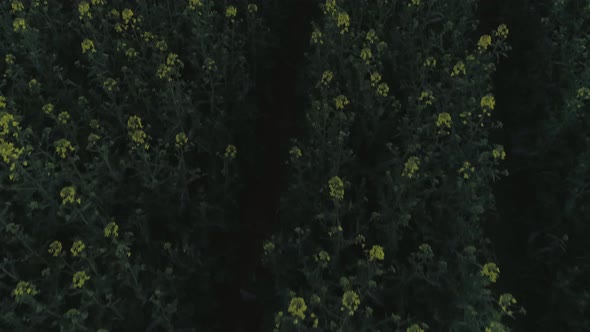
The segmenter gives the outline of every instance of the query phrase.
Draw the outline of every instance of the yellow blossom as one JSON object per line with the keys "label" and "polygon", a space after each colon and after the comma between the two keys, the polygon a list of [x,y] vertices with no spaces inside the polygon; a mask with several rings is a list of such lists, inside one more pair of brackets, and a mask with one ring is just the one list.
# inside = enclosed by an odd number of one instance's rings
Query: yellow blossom
{"label": "yellow blossom", "polygon": [[225,155],[224,153],[225,158],[229,159],[230,160],[234,159],[236,157],[237,149],[234,145],[230,144],[226,147]]}
{"label": "yellow blossom", "polygon": [[586,87],[582,87],[577,90],[577,94],[576,97],[577,99],[586,100],[590,100],[590,88]]}
{"label": "yellow blossom", "polygon": [[512,305],[517,303],[516,299],[514,298],[512,294],[508,293],[503,293],[505,294],[501,294],[499,298],[498,303],[503,311],[510,315],[512,314],[512,311],[508,308]]}
{"label": "yellow blossom", "polygon": [[57,257],[61,252],[62,248],[62,244],[60,241],[54,240],[56,241],[51,242],[49,246],[48,252],[54,256]]}
{"label": "yellow blossom", "polygon": [[348,14],[344,11],[343,11],[339,13],[337,19],[337,26],[342,29],[341,30],[340,33],[342,34],[349,31],[348,30],[350,25],[350,18]]}
{"label": "yellow blossom", "polygon": [[68,112],[60,112],[58,115],[58,122],[60,122],[62,124],[67,124],[70,118],[70,116]]}
{"label": "yellow blossom", "polygon": [[330,191],[330,196],[335,199],[339,201],[343,200],[344,194],[344,184],[342,180],[337,176],[333,176],[328,182]]}
{"label": "yellow blossom", "polygon": [[324,14],[328,14],[329,13],[332,15],[334,15],[336,11],[336,0],[326,0]]}
{"label": "yellow blossom", "polygon": [[507,24],[500,24],[497,29],[495,33],[495,36],[497,36],[501,38],[507,38],[508,34],[509,34],[509,30],[506,25]]}
{"label": "yellow blossom", "polygon": [[74,152],[75,148],[71,145],[71,142],[65,139],[61,139],[55,142],[56,148],[56,153],[63,159],[65,159],[67,155],[67,151]]}
{"label": "yellow blossom", "polygon": [[42,107],[42,111],[47,114],[52,114],[52,113],[54,110],[54,105],[50,103],[47,104],[46,104]]}
{"label": "yellow blossom", "polygon": [[374,29],[371,29],[367,32],[366,36],[366,40],[371,44],[372,44],[378,40],[376,33]]}
{"label": "yellow blossom", "polygon": [[453,68],[452,72],[450,76],[452,77],[457,76],[460,74],[466,75],[466,72],[465,65],[462,61],[458,61]]}
{"label": "yellow blossom", "polygon": [[377,94],[380,96],[386,97],[387,96],[389,91],[389,86],[386,84],[388,83],[380,83],[377,89]]}
{"label": "yellow blossom", "polygon": [[369,256],[370,257],[369,259],[370,261],[379,260],[384,260],[384,254],[383,247],[378,245],[372,245],[374,246],[370,249]]}
{"label": "yellow blossom", "polygon": [[294,146],[290,149],[289,153],[291,157],[292,160],[300,158],[302,156],[302,152],[297,146]]}
{"label": "yellow blossom", "polygon": [[90,12],[90,5],[89,3],[85,1],[81,1],[78,6],[79,14],[80,12],[79,19],[82,20],[85,18],[89,18],[88,19],[92,18],[92,16]]}
{"label": "yellow blossom", "polygon": [[28,83],[28,85],[30,89],[34,89],[34,88],[38,87],[39,84],[37,80],[35,79],[31,79]]}
{"label": "yellow blossom", "polygon": [[424,63],[424,67],[436,67],[437,61],[436,63],[436,59],[433,57],[431,56],[427,58],[426,59]]}
{"label": "yellow blossom", "polygon": [[340,308],[343,312],[344,308],[348,309],[348,314],[352,317],[360,304],[360,299],[358,295],[358,294],[351,290],[349,290],[344,293],[342,297],[342,302],[343,308]]}
{"label": "yellow blossom", "polygon": [[326,86],[331,82],[333,78],[333,74],[331,71],[327,70],[326,72],[325,70],[322,76],[321,83],[322,84],[325,86]]}
{"label": "yellow blossom", "polygon": [[424,102],[425,105],[432,105],[432,104],[435,99],[431,91],[427,90],[429,91],[423,91],[420,96],[419,99],[420,102]]}
{"label": "yellow blossom", "polygon": [[122,12],[122,18],[125,24],[129,24],[130,22],[134,23],[135,21],[133,17],[134,16],[134,12],[130,9],[129,8],[125,8]]}
{"label": "yellow blossom", "polygon": [[117,84],[117,82],[115,79],[111,78],[107,78],[103,83],[103,87],[108,91],[113,91],[115,88]]}
{"label": "yellow blossom", "polygon": [[452,121],[451,116],[449,113],[445,112],[438,114],[437,122],[436,123],[437,127],[445,126],[446,128],[450,128],[452,125]]}
{"label": "yellow blossom", "polygon": [[462,164],[464,165],[458,170],[458,172],[461,176],[462,173],[464,179],[469,179],[470,175],[474,173],[474,168],[475,167],[471,166],[470,162],[466,161]]}
{"label": "yellow blossom", "polygon": [[198,8],[203,6],[203,4],[202,0],[189,0],[188,7],[191,10],[196,10]]}
{"label": "yellow blossom", "polygon": [[414,324],[412,325],[406,329],[406,332],[424,332],[424,331],[418,324]]}
{"label": "yellow blossom", "polygon": [[334,97],[335,106],[337,110],[341,110],[345,108],[343,107],[347,105],[350,103],[346,97],[347,96],[341,95],[340,95],[335,98]]}
{"label": "yellow blossom", "polygon": [[127,122],[127,126],[129,130],[143,129],[143,126],[141,122],[141,118],[139,116],[133,115],[134,116],[130,116]]}
{"label": "yellow blossom", "polygon": [[506,156],[506,154],[502,145],[496,145],[492,152],[494,159],[499,159],[504,160]]}
{"label": "yellow blossom", "polygon": [[82,43],[81,44],[82,49],[82,53],[85,53],[89,51],[92,53],[94,53],[96,52],[94,44],[92,40],[88,39],[84,39]]}
{"label": "yellow blossom", "polygon": [[175,139],[175,145],[177,148],[181,148],[187,144],[188,143],[188,139],[187,135],[183,132],[179,132],[181,133],[176,134]]}
{"label": "yellow blossom", "polygon": [[291,299],[288,310],[289,313],[294,316],[303,319],[305,319],[305,312],[307,308],[307,307],[303,298],[299,297],[295,297]]}
{"label": "yellow blossom", "polygon": [[481,275],[484,276],[488,277],[489,279],[492,283],[496,282],[500,272],[500,270],[495,263],[486,263],[483,267],[481,271]]}
{"label": "yellow blossom", "polygon": [[85,244],[80,240],[74,242],[70,250],[73,256],[78,256],[85,248]]}
{"label": "yellow blossom", "polygon": [[375,85],[380,82],[382,77],[381,76],[378,72],[373,72],[375,73],[371,73],[370,78],[371,82],[371,86],[373,87],[377,86]]}
{"label": "yellow blossom", "polygon": [[64,205],[68,203],[72,203],[76,202],[81,205],[81,199],[79,198],[76,199],[75,194],[76,196],[76,191],[75,187],[71,186],[67,186],[67,187],[62,188],[60,192],[60,196],[63,200],[62,201],[62,205]]}
{"label": "yellow blossom", "polygon": [[73,277],[73,286],[76,288],[82,288],[82,287],[86,281],[90,280],[90,277],[83,271],[79,271],[75,273]]}
{"label": "yellow blossom", "polygon": [[274,251],[275,247],[274,243],[270,241],[266,241],[263,245],[264,254],[267,255],[268,255]]}
{"label": "yellow blossom", "polygon": [[113,221],[112,221],[108,223],[104,229],[104,237],[112,237],[113,239],[118,237],[119,234],[118,233],[119,226]]}
{"label": "yellow blossom", "polygon": [[33,296],[39,293],[38,292],[36,288],[33,284],[23,281],[19,281],[16,286],[12,293],[12,296],[15,297],[15,301],[19,303],[21,302],[23,297],[26,296]]}
{"label": "yellow blossom", "polygon": [[492,321],[489,326],[485,328],[485,332],[505,332],[507,331],[503,324],[500,323],[495,321]]}
{"label": "yellow blossom", "polygon": [[405,163],[404,170],[401,175],[408,178],[412,178],[414,175],[419,169],[420,161],[416,156],[411,156],[413,157],[408,158],[407,162]]}
{"label": "yellow blossom", "polygon": [[482,98],[480,102],[480,106],[485,109],[487,108],[491,110],[493,110],[495,106],[495,100],[493,95],[489,94],[488,94],[483,97]]}
{"label": "yellow blossom", "polygon": [[364,60],[367,65],[370,64],[370,60],[372,57],[372,52],[370,48],[363,48],[361,51],[360,57]]}
{"label": "yellow blossom", "polygon": [[7,104],[6,102],[6,98],[4,96],[0,95],[0,109],[2,109],[6,108]]}
{"label": "yellow blossom", "polygon": [[489,35],[486,34],[481,36],[478,42],[478,49],[481,51],[485,50],[491,45],[492,39],[490,35]]}
{"label": "yellow blossom", "polygon": [[311,35],[311,40],[312,44],[323,44],[322,35],[321,31],[317,30],[319,29],[314,29],[314,30]]}
{"label": "yellow blossom", "polygon": [[13,0],[11,3],[11,12],[14,14],[22,11],[25,9],[24,6],[21,1],[15,0]]}
{"label": "yellow blossom", "polygon": [[6,54],[5,57],[5,63],[8,65],[13,65],[16,59],[16,57],[12,54]]}
{"label": "yellow blossom", "polygon": [[256,4],[248,4],[248,10],[250,13],[254,13],[258,11],[258,8]]}
{"label": "yellow blossom", "polygon": [[230,18],[231,22],[234,22],[234,17],[236,17],[237,13],[237,8],[234,6],[228,6],[226,10],[225,16],[228,18]]}
{"label": "yellow blossom", "polygon": [[13,24],[13,30],[16,32],[23,31],[27,29],[25,19],[21,17],[18,17],[14,19]]}

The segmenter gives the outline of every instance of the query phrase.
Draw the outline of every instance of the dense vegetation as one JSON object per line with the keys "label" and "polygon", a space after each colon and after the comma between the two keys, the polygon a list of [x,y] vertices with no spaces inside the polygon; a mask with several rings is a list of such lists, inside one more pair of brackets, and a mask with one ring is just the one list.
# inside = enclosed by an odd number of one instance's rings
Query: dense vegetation
{"label": "dense vegetation", "polygon": [[0,331],[544,331],[590,331],[590,275],[589,220],[585,209],[590,203],[590,122],[590,0],[525,1],[429,0],[158,1],[86,0],[69,2],[50,0],[13,0],[0,2],[0,293]]}

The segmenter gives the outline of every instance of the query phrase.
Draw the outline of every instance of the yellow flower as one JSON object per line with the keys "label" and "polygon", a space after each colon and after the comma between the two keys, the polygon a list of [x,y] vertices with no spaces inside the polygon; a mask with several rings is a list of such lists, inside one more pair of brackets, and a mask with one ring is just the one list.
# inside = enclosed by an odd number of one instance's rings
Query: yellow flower
{"label": "yellow flower", "polygon": [[294,146],[290,149],[289,153],[291,157],[292,160],[300,158],[302,156],[302,152],[297,146]]}
{"label": "yellow flower", "polygon": [[195,10],[199,7],[202,7],[203,5],[203,4],[202,0],[189,0],[188,7],[191,10]]}
{"label": "yellow flower", "polygon": [[408,7],[415,6],[419,6],[420,4],[420,0],[411,0],[409,4],[408,3]]}
{"label": "yellow flower", "polygon": [[370,48],[363,48],[360,55],[363,60],[365,60],[365,62],[367,65],[370,64],[370,60],[372,57],[372,52]]}
{"label": "yellow flower", "polygon": [[323,76],[322,74],[321,85],[322,83],[325,87],[326,86],[332,81],[333,77],[333,73],[330,71],[324,71]]}
{"label": "yellow flower", "polygon": [[256,4],[248,4],[248,10],[250,13],[254,13],[258,11],[258,8]]}
{"label": "yellow flower", "polygon": [[425,62],[424,63],[424,67],[436,67],[436,63],[437,63],[435,58],[430,56],[431,57],[426,58]]}
{"label": "yellow flower", "polygon": [[181,132],[177,134],[175,138],[175,146],[178,148],[180,148],[184,146],[188,143],[188,138],[184,132]]}
{"label": "yellow flower", "polygon": [[458,170],[458,173],[463,175],[464,179],[469,179],[470,175],[470,173],[473,174],[474,172],[474,168],[475,167],[471,166],[470,162],[466,161],[462,164],[464,165]]}
{"label": "yellow flower", "polygon": [[38,81],[35,79],[31,79],[28,83],[29,88],[32,89],[33,89],[39,85]]}
{"label": "yellow flower", "polygon": [[500,323],[498,322],[492,321],[489,326],[485,328],[485,332],[505,332],[507,331],[505,327]]}
{"label": "yellow flower", "polygon": [[494,263],[486,263],[483,267],[480,273],[481,273],[482,276],[487,276],[493,284],[497,279],[499,275],[500,271],[496,264]]}
{"label": "yellow flower", "polygon": [[453,70],[451,74],[451,77],[457,76],[460,74],[466,75],[466,71],[464,63],[461,61],[459,61],[453,68]]}
{"label": "yellow flower", "polygon": [[416,324],[414,324],[412,325],[406,329],[406,332],[424,332],[424,330],[418,325]]}
{"label": "yellow flower", "polygon": [[291,299],[288,310],[289,313],[294,316],[303,319],[305,319],[305,312],[307,308],[307,307],[303,298],[299,297],[294,297],[296,298]]}
{"label": "yellow flower", "polygon": [[503,311],[510,315],[512,314],[512,311],[507,309],[513,304],[516,304],[517,302],[513,295],[509,293],[505,293],[501,295],[500,296],[498,302],[502,310]]}
{"label": "yellow flower", "polygon": [[103,83],[103,87],[108,91],[113,91],[113,88],[114,90],[117,84],[117,82],[115,79],[111,78],[107,78]]}
{"label": "yellow flower", "polygon": [[129,58],[137,57],[138,53],[134,48],[130,48],[125,51],[126,56]]}
{"label": "yellow flower", "polygon": [[122,11],[122,18],[125,24],[127,25],[130,21],[134,22],[133,15],[134,17],[134,13],[131,9],[127,8]]}
{"label": "yellow flower", "polygon": [[263,244],[264,255],[268,255],[274,251],[275,247],[274,243],[270,241],[268,241]]}
{"label": "yellow flower", "polygon": [[360,303],[360,299],[358,295],[353,291],[349,290],[344,293],[342,299],[342,304],[344,308],[341,308],[342,312],[345,308],[348,309],[348,315],[353,316],[358,307]]}
{"label": "yellow flower", "polygon": [[83,271],[79,271],[75,273],[73,277],[73,286],[76,288],[82,288],[82,287],[87,280],[90,280],[90,277]]}
{"label": "yellow flower", "polygon": [[334,97],[335,105],[336,109],[341,110],[345,107],[344,106],[348,105],[349,103],[348,99],[344,95],[340,95],[335,98]]}
{"label": "yellow flower", "polygon": [[326,0],[324,14],[328,14],[329,13],[332,15],[334,15],[336,11],[336,0]]}
{"label": "yellow flower", "polygon": [[493,95],[489,94],[488,94],[481,98],[480,105],[484,110],[487,108],[491,110],[493,110],[495,106],[495,100]]}
{"label": "yellow flower", "polygon": [[128,129],[131,130],[142,129],[143,127],[142,123],[141,122],[141,118],[138,116],[134,115],[129,117],[127,124]]}
{"label": "yellow flower", "polygon": [[317,329],[318,327],[319,320],[317,316],[313,313],[312,312],[310,316],[311,318],[312,320],[313,318],[313,323],[312,328]]}
{"label": "yellow flower", "polygon": [[16,59],[14,55],[12,54],[6,54],[5,59],[5,63],[8,65],[12,65]]}
{"label": "yellow flower", "polygon": [[0,95],[0,109],[2,109],[6,108],[7,104],[6,102],[6,98],[4,96]]}
{"label": "yellow flower", "polygon": [[226,10],[226,14],[225,14],[227,18],[230,18],[231,22],[234,22],[234,17],[236,17],[237,13],[237,8],[234,6],[228,6]]}
{"label": "yellow flower", "polygon": [[377,94],[384,97],[388,95],[389,89],[388,85],[385,83],[380,83],[377,89]]}
{"label": "yellow flower", "polygon": [[384,260],[384,254],[383,247],[378,245],[373,245],[373,246],[370,250],[369,254],[370,258],[369,259],[370,261],[379,260]]}
{"label": "yellow flower", "polygon": [[147,134],[142,130],[134,130],[129,132],[131,139],[136,145],[144,144],[147,137]]}
{"label": "yellow flower", "polygon": [[502,145],[496,145],[496,147],[492,152],[494,159],[498,159],[499,158],[502,160],[504,160],[506,156],[506,154]]}
{"label": "yellow flower", "polygon": [[82,43],[81,42],[82,52],[83,54],[89,51],[92,53],[96,52],[94,44],[92,40],[88,39],[84,39]]}
{"label": "yellow flower", "polygon": [[328,182],[330,191],[330,196],[335,199],[339,201],[343,200],[344,192],[344,184],[342,180],[337,176],[333,176]]}
{"label": "yellow flower", "polygon": [[36,288],[33,284],[23,281],[19,281],[16,286],[12,293],[12,296],[15,297],[15,301],[19,304],[22,300],[22,297],[27,296],[33,296],[39,293],[38,292]]}
{"label": "yellow flower", "polygon": [[65,139],[61,139],[57,141],[56,142],[56,153],[63,159],[65,159],[67,155],[67,151],[74,152],[75,148],[71,145],[71,142]]}
{"label": "yellow flower", "polygon": [[51,243],[50,243],[48,251],[51,254],[56,257],[61,253],[62,247],[62,243],[59,241],[56,240]]}
{"label": "yellow flower", "polygon": [[118,237],[119,234],[118,233],[119,226],[113,221],[112,221],[108,223],[104,229],[104,237],[112,237],[113,239]]}
{"label": "yellow flower", "polygon": [[90,12],[90,5],[89,3],[85,1],[81,1],[79,4],[78,9],[80,14],[79,17],[80,20],[83,20],[85,17],[89,19],[93,17],[92,16]]}
{"label": "yellow flower", "polygon": [[67,123],[70,118],[70,116],[68,112],[60,112],[58,115],[58,122],[62,123],[63,124],[67,124]]}
{"label": "yellow flower", "polygon": [[452,121],[451,116],[449,113],[445,112],[438,114],[437,122],[436,123],[437,127],[446,126],[444,127],[450,128],[452,125]]}
{"label": "yellow flower", "polygon": [[366,40],[371,44],[372,44],[378,40],[376,33],[374,29],[371,29],[367,32],[366,36]]}
{"label": "yellow flower", "polygon": [[584,100],[590,100],[590,88],[585,87],[581,87],[583,88],[578,89],[576,98]]}
{"label": "yellow flower", "polygon": [[229,159],[230,160],[234,159],[236,157],[237,149],[234,145],[230,144],[226,147],[225,155],[224,153],[225,158]]}
{"label": "yellow flower", "polygon": [[22,31],[26,30],[26,23],[24,18],[18,17],[19,18],[15,18],[13,22],[13,30],[16,32]]}
{"label": "yellow flower", "polygon": [[404,169],[403,173],[402,171],[402,176],[409,178],[412,178],[414,175],[419,169],[420,160],[415,156],[413,156],[409,158],[405,164]]}
{"label": "yellow flower", "polygon": [[337,26],[342,29],[341,30],[340,33],[342,34],[349,31],[348,30],[350,25],[350,18],[348,14],[344,11],[343,11],[339,13],[337,19]]}
{"label": "yellow flower", "polygon": [[203,64],[202,68],[207,70],[208,71],[214,71],[216,68],[216,64],[214,60],[210,58],[206,58],[204,61],[204,66]]}
{"label": "yellow flower", "polygon": [[50,114],[54,111],[54,105],[50,103],[47,104],[46,104],[42,107],[42,111],[47,114],[49,115]]}
{"label": "yellow flower", "polygon": [[20,12],[24,10],[24,6],[21,1],[15,0],[13,0],[11,3],[11,12],[14,14]]}
{"label": "yellow flower", "polygon": [[80,240],[74,242],[70,250],[73,256],[78,256],[85,248],[85,244]]}
{"label": "yellow flower", "polygon": [[432,105],[432,104],[435,99],[431,91],[427,90],[429,91],[423,91],[420,96],[419,99],[420,102],[424,102],[425,105]]}
{"label": "yellow flower", "polygon": [[375,87],[377,83],[379,83],[380,82],[382,77],[381,76],[378,72],[375,72],[370,75],[371,85],[373,87]]}
{"label": "yellow flower", "polygon": [[500,24],[497,29],[494,35],[503,38],[507,38],[508,34],[509,34],[509,30],[506,25],[507,24]]}
{"label": "yellow flower", "polygon": [[91,0],[92,5],[103,5],[107,4],[105,2],[105,0]]}
{"label": "yellow flower", "polygon": [[490,35],[489,35],[486,34],[481,36],[478,42],[478,49],[481,51],[485,50],[491,45],[492,39]]}
{"label": "yellow flower", "polygon": [[76,192],[75,187],[71,186],[68,186],[63,188],[60,192],[60,196],[63,200],[62,201],[62,205],[64,205],[68,203],[74,203],[75,200],[78,204],[82,203],[80,198],[75,199]]}
{"label": "yellow flower", "polygon": [[323,44],[322,35],[321,31],[317,30],[319,29],[314,29],[314,30],[311,35],[311,40],[312,44]]}

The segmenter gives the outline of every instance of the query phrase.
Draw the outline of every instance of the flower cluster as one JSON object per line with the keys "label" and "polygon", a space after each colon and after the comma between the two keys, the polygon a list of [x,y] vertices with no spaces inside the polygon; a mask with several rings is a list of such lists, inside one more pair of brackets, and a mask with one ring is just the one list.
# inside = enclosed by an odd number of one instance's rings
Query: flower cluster
{"label": "flower cluster", "polygon": [[342,298],[342,302],[343,308],[342,306],[341,311],[344,311],[344,309],[347,309],[350,316],[353,316],[355,312],[360,304],[360,299],[358,295],[358,294],[351,290],[347,290],[343,295]]}
{"label": "flower cluster", "polygon": [[465,65],[462,61],[458,61],[460,62],[457,62],[453,68],[453,69],[450,76],[452,77],[457,76],[460,74],[466,75],[466,72]]}
{"label": "flower cluster", "polygon": [[490,263],[485,264],[480,272],[482,276],[485,276],[489,278],[490,282],[495,283],[499,275],[500,271],[500,270],[495,263]]}
{"label": "flower cluster", "polygon": [[178,55],[174,53],[169,53],[166,59],[165,63],[161,64],[158,68],[157,72],[157,76],[161,79],[167,79],[167,81],[172,81],[172,75],[175,70],[177,70],[183,66],[182,61],[178,59]]}
{"label": "flower cluster", "polygon": [[85,244],[80,240],[74,242],[70,250],[73,256],[78,256],[85,248]]}
{"label": "flower cluster", "polygon": [[403,172],[402,171],[402,176],[409,178],[412,178],[419,169],[420,161],[417,156],[412,156],[406,161]]}
{"label": "flower cluster", "polygon": [[55,142],[56,153],[63,159],[67,158],[68,149],[71,153],[75,151],[75,147],[72,146],[70,141],[65,139],[61,139]]}
{"label": "flower cluster", "polygon": [[419,102],[421,102],[428,106],[432,104],[435,99],[431,91],[427,90],[422,92],[421,93],[420,97],[418,98]]}
{"label": "flower cluster", "polygon": [[373,245],[369,252],[369,259],[370,261],[379,260],[384,260],[384,251],[382,246],[377,245]]}
{"label": "flower cluster", "polygon": [[490,35],[489,35],[486,34],[481,36],[477,44],[478,45],[478,49],[480,52],[485,50],[491,45],[492,41],[492,39]]}
{"label": "flower cluster", "polygon": [[61,252],[63,247],[61,242],[57,240],[51,242],[49,246],[48,252],[54,256],[57,257]]}
{"label": "flower cluster", "polygon": [[81,44],[83,54],[87,52],[94,53],[96,52],[94,44],[92,40],[88,39],[84,39]]}
{"label": "flower cluster", "polygon": [[73,280],[73,287],[76,288],[82,288],[86,281],[90,280],[90,276],[87,275],[85,271],[79,271],[75,273],[72,280]]}
{"label": "flower cluster", "polygon": [[350,103],[348,99],[344,95],[340,95],[335,98],[334,97],[335,106],[337,110],[341,110],[345,108],[343,107],[347,105]]}
{"label": "flower cluster", "polygon": [[104,229],[104,237],[105,237],[117,238],[119,234],[118,235],[119,226],[113,221],[112,221],[108,223]]}
{"label": "flower cluster", "polygon": [[230,160],[236,159],[235,158],[237,153],[237,149],[234,145],[230,144],[226,147],[224,157]]}
{"label": "flower cluster", "polygon": [[467,161],[465,161],[462,167],[458,169],[458,173],[463,176],[464,179],[468,179],[470,178],[470,174],[472,175],[474,172],[474,167]]}
{"label": "flower cluster", "polygon": [[303,298],[299,297],[295,297],[291,299],[288,309],[288,311],[292,316],[302,318],[300,319],[305,319],[305,312],[307,309],[307,307]]}
{"label": "flower cluster", "polygon": [[39,293],[36,288],[33,284],[23,281],[19,281],[16,286],[12,293],[12,296],[15,297],[15,301],[19,304],[22,300],[25,295],[33,296]]}
{"label": "flower cluster", "polygon": [[181,132],[175,135],[175,145],[177,148],[181,148],[185,146],[188,142],[188,138],[186,134],[187,133]]}
{"label": "flower cluster", "polygon": [[342,11],[338,14],[337,21],[337,26],[341,29],[340,33],[343,34],[348,31],[348,30],[350,26],[350,18],[348,14],[344,11]]}
{"label": "flower cluster", "polygon": [[328,182],[330,193],[329,193],[331,197],[339,201],[343,200],[344,194],[344,184],[342,180],[337,176],[333,176]]}
{"label": "flower cluster", "polygon": [[442,127],[451,128],[452,124],[452,121],[451,116],[449,113],[445,112],[439,114],[436,123],[437,127]]}
{"label": "flower cluster", "polygon": [[75,197],[76,193],[76,191],[75,187],[71,186],[67,186],[67,187],[62,188],[60,192],[60,196],[62,199],[62,205],[66,205],[65,204],[77,202],[79,204],[81,204],[81,199]]}

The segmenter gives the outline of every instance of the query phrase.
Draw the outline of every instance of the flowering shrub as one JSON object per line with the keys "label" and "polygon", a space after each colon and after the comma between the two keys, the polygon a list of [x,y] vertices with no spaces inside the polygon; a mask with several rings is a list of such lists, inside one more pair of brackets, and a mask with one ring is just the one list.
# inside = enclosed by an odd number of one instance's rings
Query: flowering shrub
{"label": "flowering shrub", "polygon": [[22,331],[106,331],[158,329],[207,326],[207,320],[218,314],[222,301],[212,301],[214,292],[227,280],[209,276],[202,271],[215,271],[216,275],[231,275],[224,251],[210,241],[220,230],[236,227],[236,194],[240,189],[237,162],[242,153],[238,135],[244,136],[253,125],[254,109],[242,107],[253,85],[251,77],[257,59],[248,60],[252,38],[264,40],[263,25],[255,3],[224,7],[212,1],[177,1],[166,3],[90,0],[70,2],[41,0],[27,1],[11,0],[0,3],[1,28],[0,65],[0,251],[1,330]]}

